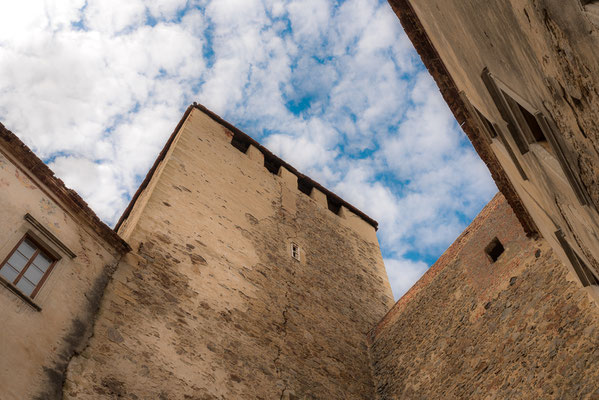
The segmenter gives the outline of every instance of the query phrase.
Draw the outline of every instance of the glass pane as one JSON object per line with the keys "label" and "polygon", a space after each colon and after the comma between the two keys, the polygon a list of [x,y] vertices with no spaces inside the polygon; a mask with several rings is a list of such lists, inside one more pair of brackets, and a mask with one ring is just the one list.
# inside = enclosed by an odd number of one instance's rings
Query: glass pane
{"label": "glass pane", "polygon": [[27,278],[23,277],[22,277],[16,285],[22,292],[28,296],[30,296],[34,289],[35,289],[35,285],[30,282]]}
{"label": "glass pane", "polygon": [[37,248],[30,240],[26,239],[21,244],[18,249],[18,251],[22,254],[28,259],[33,255]]}
{"label": "glass pane", "polygon": [[45,272],[52,262],[52,260],[45,255],[41,251],[33,261],[33,265],[34,264],[43,272]]}
{"label": "glass pane", "polygon": [[18,271],[20,272],[27,263],[28,262],[28,258],[24,257],[19,251],[15,251],[8,261],[7,263],[9,264]]}
{"label": "glass pane", "polygon": [[15,270],[11,265],[7,264],[1,269],[0,270],[0,275],[12,283],[16,278],[18,275],[19,271]]}
{"label": "glass pane", "polygon": [[34,284],[37,285],[45,273],[39,269],[34,265],[33,264],[29,266],[29,267],[24,274],[24,277]]}

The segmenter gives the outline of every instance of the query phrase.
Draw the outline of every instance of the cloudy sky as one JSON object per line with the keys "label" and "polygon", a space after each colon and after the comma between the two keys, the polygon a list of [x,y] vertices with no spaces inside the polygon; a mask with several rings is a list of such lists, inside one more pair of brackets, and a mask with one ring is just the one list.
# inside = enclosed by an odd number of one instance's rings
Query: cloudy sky
{"label": "cloudy sky", "polygon": [[396,299],[404,293],[426,270],[496,192],[494,184],[449,111],[385,0],[21,0],[0,2],[0,121],[28,144],[70,186],[79,192],[106,223],[114,224],[186,108],[193,100],[203,104],[271,149],[276,154],[380,221],[379,238]]}

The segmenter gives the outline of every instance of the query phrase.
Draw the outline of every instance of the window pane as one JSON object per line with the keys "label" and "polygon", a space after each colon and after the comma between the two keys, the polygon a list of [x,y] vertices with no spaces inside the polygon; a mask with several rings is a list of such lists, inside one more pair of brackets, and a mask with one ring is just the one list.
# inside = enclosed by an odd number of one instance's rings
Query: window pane
{"label": "window pane", "polygon": [[37,248],[30,240],[26,239],[21,244],[18,249],[18,251],[22,254],[28,259],[33,255]]}
{"label": "window pane", "polygon": [[33,264],[34,264],[43,272],[45,272],[48,268],[52,262],[52,259],[48,258],[46,255],[41,252],[40,252],[37,257],[33,260]]}
{"label": "window pane", "polygon": [[1,269],[0,270],[0,275],[12,283],[16,278],[18,275],[19,271],[15,270],[13,267],[8,264],[7,264]]}
{"label": "window pane", "polygon": [[28,258],[24,257],[19,251],[15,251],[8,261],[7,263],[9,264],[18,271],[20,272],[27,263],[28,262]]}
{"label": "window pane", "polygon": [[37,285],[45,273],[39,269],[34,265],[32,264],[26,271],[23,276],[26,278],[31,282],[36,285]]}
{"label": "window pane", "polygon": [[34,289],[35,289],[35,285],[28,280],[27,278],[23,277],[22,277],[16,285],[22,292],[28,296],[30,296]]}

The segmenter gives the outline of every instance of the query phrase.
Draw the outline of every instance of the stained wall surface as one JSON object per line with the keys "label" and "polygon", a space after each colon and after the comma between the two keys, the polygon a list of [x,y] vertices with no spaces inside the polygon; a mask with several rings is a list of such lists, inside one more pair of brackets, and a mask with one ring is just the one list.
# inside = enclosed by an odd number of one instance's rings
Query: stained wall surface
{"label": "stained wall surface", "polygon": [[[497,158],[539,231],[566,265],[570,263],[554,233],[559,230],[564,233],[566,240],[586,265],[599,275],[599,148],[599,128],[596,122],[599,118],[599,24],[590,4],[585,8],[579,0],[495,0],[489,1],[467,0],[389,0],[390,4],[406,23],[410,8],[414,11],[428,37],[415,42],[429,68],[439,59],[451,76],[444,76],[439,68],[431,68],[431,72],[446,95],[446,88],[454,84],[473,108],[463,110],[471,115],[467,122],[478,126],[481,145],[487,146]],[[509,109],[504,103],[508,96],[521,105],[544,131],[546,141],[533,137],[534,133],[529,132],[521,110]],[[486,67],[493,86],[507,95],[496,96],[482,78]],[[493,138],[491,130],[484,126],[483,118],[494,124],[499,134]],[[457,101],[458,94],[454,93],[452,98],[445,97],[449,104]],[[438,56],[424,50],[431,43]],[[477,118],[474,108],[482,114]]]}
{"label": "stained wall surface", "polygon": [[[0,276],[0,398],[8,400],[61,398],[62,386],[67,364],[74,353],[82,349],[91,330],[95,313],[107,281],[121,256],[121,252],[94,231],[85,221],[78,217],[79,210],[74,210],[66,205],[9,151],[8,147],[13,146],[16,139],[0,125],[0,263],[5,260],[24,236],[29,235],[37,240],[54,256],[60,258],[37,294],[32,300]],[[63,246],[57,244],[50,236],[58,240]],[[25,219],[27,214],[34,218]],[[110,234],[110,228],[104,228]]]}
{"label": "stained wall surface", "polygon": [[[231,145],[231,132],[198,109],[192,109],[169,150],[119,231],[135,249],[122,262],[107,290],[90,344],[69,366],[65,399],[133,398],[146,399],[321,399],[371,399],[374,393],[365,335],[392,305],[392,297],[374,228],[343,207],[338,214],[327,209],[325,194],[313,190],[310,197],[298,190],[296,176],[282,168],[275,176],[264,167],[263,154],[251,145],[245,154]],[[290,243],[300,245],[300,262],[291,257]]]}
{"label": "stained wall surface", "polygon": [[[498,194],[456,241],[406,295],[402,297],[371,334],[373,366],[378,399],[593,399],[599,396],[599,310],[586,291],[582,289],[569,269],[562,264],[546,241],[527,238],[513,212],[502,196]],[[494,238],[498,238],[505,248],[504,253],[493,263],[484,250]]]}

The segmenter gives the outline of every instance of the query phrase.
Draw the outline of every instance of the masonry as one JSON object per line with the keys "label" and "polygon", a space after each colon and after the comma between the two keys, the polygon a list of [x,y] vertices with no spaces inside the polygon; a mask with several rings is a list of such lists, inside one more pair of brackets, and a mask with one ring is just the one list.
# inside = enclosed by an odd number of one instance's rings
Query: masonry
{"label": "masonry", "polygon": [[[528,238],[503,196],[498,194],[422,278],[391,310],[373,330],[370,335],[377,394],[378,399],[583,399],[599,397],[599,315],[596,304],[576,280],[576,276],[562,263],[545,240]],[[487,245],[498,239],[505,249],[495,262],[487,253]]]}
{"label": "masonry", "polygon": [[[70,363],[64,394],[66,399],[127,398],[204,399],[255,398],[268,399],[291,398],[372,398],[374,392],[365,335],[393,303],[375,232],[375,222],[357,215],[357,210],[273,156],[243,134],[200,106],[191,106],[118,226],[118,231],[134,250],[125,256],[104,296],[92,339],[86,349]],[[299,247],[298,261],[291,253],[292,244]]]}

